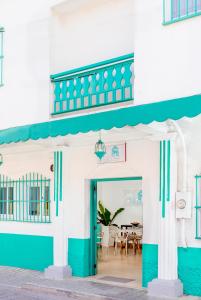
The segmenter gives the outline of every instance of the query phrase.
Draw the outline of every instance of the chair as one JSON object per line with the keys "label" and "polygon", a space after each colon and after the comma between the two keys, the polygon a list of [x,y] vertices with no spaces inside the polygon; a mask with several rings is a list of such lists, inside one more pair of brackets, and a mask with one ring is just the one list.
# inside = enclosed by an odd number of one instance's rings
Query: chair
{"label": "chair", "polygon": [[127,256],[127,249],[128,251],[127,244],[127,239],[128,235],[126,231],[124,230],[120,230],[118,229],[117,233],[116,231],[115,240],[115,249],[114,253],[115,255],[117,254],[118,244],[119,242],[121,245],[121,250],[123,249],[123,245],[125,245],[125,251]]}
{"label": "chair", "polygon": [[142,226],[138,225],[140,226],[133,226],[129,227],[125,230],[127,234],[126,254],[127,255],[128,253],[129,245],[132,245],[133,250],[133,254],[136,254],[137,250],[140,251],[140,242],[142,238]]}

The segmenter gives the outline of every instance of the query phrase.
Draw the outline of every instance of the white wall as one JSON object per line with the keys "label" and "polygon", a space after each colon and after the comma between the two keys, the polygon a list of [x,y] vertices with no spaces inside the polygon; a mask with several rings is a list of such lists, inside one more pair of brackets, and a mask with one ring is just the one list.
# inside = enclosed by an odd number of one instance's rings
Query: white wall
{"label": "white wall", "polygon": [[78,0],[74,1],[70,0],[37,0],[33,1],[27,0],[0,0],[0,25],[5,28],[4,41],[4,87],[0,87],[1,114],[0,129],[14,126],[46,121],[51,119],[50,113],[51,109],[50,104],[52,100],[53,96],[49,77],[51,73],[55,73],[102,60],[133,52],[133,28],[132,24],[133,4],[132,0]]}
{"label": "white wall", "polygon": [[0,128],[46,121],[50,119],[50,105],[53,95],[49,78],[50,73],[54,73],[96,62],[135,51],[135,104],[138,104],[176,98],[200,93],[200,77],[201,61],[200,57],[201,47],[201,42],[197,34],[200,27],[201,17],[196,17],[167,26],[162,25],[162,1],[132,0],[38,0],[34,1],[22,0],[0,0],[0,24],[5,27],[4,50],[5,57],[4,62],[4,87],[0,87],[1,113]]}
{"label": "white wall", "polygon": [[195,208],[196,202],[196,184],[195,175],[201,175],[201,157],[200,155],[201,151],[200,134],[201,118],[200,116],[196,118],[195,117],[194,121],[190,120],[188,122],[188,126],[186,126],[185,135],[187,150],[188,159],[187,163],[188,167],[187,169],[188,185],[188,189],[192,195],[192,200],[191,205],[192,209],[192,217],[186,220],[186,227],[185,225],[187,246],[197,247],[201,247],[201,240],[195,240],[196,232],[196,212]]}
{"label": "white wall", "polygon": [[[155,141],[140,140],[138,141],[127,141],[127,160],[125,163],[105,164],[98,164],[94,151],[94,143],[87,146],[71,146],[69,149],[69,161],[68,178],[64,183],[67,193],[66,199],[64,199],[65,219],[65,229],[68,233],[70,237],[81,238],[88,238],[90,226],[89,180],[96,178],[110,178],[142,176],[143,206],[143,243],[158,243],[158,222],[161,215],[161,204],[159,201],[159,142]],[[31,171],[39,172],[51,179],[52,193],[52,212],[55,211],[53,196],[53,174],[50,170],[50,166],[53,162],[53,149],[38,149],[29,147],[26,142],[21,150],[14,146],[10,146],[12,151],[5,148],[3,152],[4,158],[4,163],[1,168],[0,173],[7,175],[13,178],[17,178]],[[200,118],[197,118],[192,121],[184,122],[180,121],[183,131],[185,128],[185,135],[187,143],[188,161],[188,190],[192,192],[192,218],[186,221],[186,233],[187,245],[193,247],[201,247],[201,240],[195,240],[195,180],[194,176],[201,173],[201,157],[200,159],[201,146],[199,142],[200,130]],[[0,232],[6,232],[28,234],[52,235],[54,231],[54,217],[53,224],[29,224],[10,222],[0,222]],[[181,190],[181,182],[182,174],[180,175],[178,190]],[[87,135],[82,135],[85,136],[87,142]],[[180,235],[177,239],[180,240]]]}
{"label": "white wall", "polygon": [[[53,151],[42,151],[40,148],[40,152],[36,151],[28,151],[25,146],[21,153],[15,154],[16,150],[12,152],[4,151],[3,155],[4,157],[4,162],[0,170],[0,174],[7,176],[14,180],[17,180],[23,176],[31,172],[37,173],[41,175],[46,176],[46,178],[51,179],[51,215],[52,215],[51,219],[54,223],[54,218],[55,204],[53,200],[53,174],[50,170],[50,166],[53,162]],[[39,235],[52,236],[53,234],[54,225],[52,223],[48,224],[33,223],[15,222],[8,222],[0,221],[0,233],[9,233],[28,234]]]}
{"label": "white wall", "polygon": [[78,67],[134,52],[134,38],[133,15],[133,0],[89,0],[87,1],[78,1],[84,3],[77,6],[75,2],[73,6],[69,3],[59,6],[52,10],[51,29],[50,37],[51,37],[51,73],[57,73]]}
{"label": "white wall", "polygon": [[49,33],[48,8],[51,1],[45,0],[28,1],[26,0],[0,0],[0,23],[5,28],[4,41],[4,69],[3,73],[4,77],[4,87],[0,88],[1,113],[0,128],[4,128],[12,126],[43,121],[47,120],[49,116]]}
{"label": "white wall", "polygon": [[130,225],[132,221],[138,222],[142,225],[143,218],[142,201],[139,201],[138,197],[138,193],[142,190],[142,180],[126,180],[124,181],[116,181],[102,182],[98,182],[97,189],[97,200],[102,202],[104,206],[113,214],[120,208],[124,208],[124,211],[119,214],[115,219],[113,223],[117,224],[118,226],[125,225]]}
{"label": "white wall", "polygon": [[[159,146],[158,142],[144,141],[128,141],[127,146],[127,163],[103,164],[97,164],[97,160],[93,152],[93,146],[79,147],[75,147],[71,149],[70,168],[69,196],[71,200],[66,208],[68,210],[67,215],[69,233],[70,237],[87,238],[89,237],[89,197],[85,193],[86,179],[128,177],[139,176],[143,177],[142,183],[143,197],[144,242],[148,242],[157,243],[158,235],[158,218],[160,202],[158,201],[159,197],[159,158]],[[147,155],[147,149],[149,149],[149,155]]]}
{"label": "white wall", "polygon": [[172,99],[201,93],[200,77],[201,61],[200,55],[201,49],[201,39],[198,38],[197,33],[201,28],[201,16],[196,17],[167,26],[162,25],[163,15],[163,1],[159,0],[152,1],[142,0],[135,0],[134,34],[135,42],[135,94],[136,104]]}
{"label": "white wall", "polygon": [[[143,176],[142,184],[143,196],[144,243],[157,243],[158,235],[158,215],[160,214],[159,191],[158,187],[159,183],[159,161],[158,157],[159,153],[159,142],[142,141],[127,141],[127,160],[125,163],[105,164],[99,164],[93,150],[94,145],[70,147],[68,152],[69,165],[67,181],[62,182],[66,197],[63,201],[65,210],[64,215],[65,220],[64,229],[70,237],[79,238],[89,238],[90,218],[89,179],[98,178],[110,178]],[[42,235],[53,235],[55,231],[56,225],[54,217],[55,213],[55,203],[53,200],[53,174],[50,170],[50,166],[53,162],[53,153],[54,149],[42,149],[35,146],[28,146],[28,143],[21,147],[13,145],[3,151],[4,163],[1,168],[0,173],[16,179],[29,172],[37,172],[51,179],[51,203],[52,223],[48,224],[42,224],[26,223],[26,227],[23,222],[0,222],[0,232],[8,233]],[[147,149],[149,149],[149,155],[147,155]]]}

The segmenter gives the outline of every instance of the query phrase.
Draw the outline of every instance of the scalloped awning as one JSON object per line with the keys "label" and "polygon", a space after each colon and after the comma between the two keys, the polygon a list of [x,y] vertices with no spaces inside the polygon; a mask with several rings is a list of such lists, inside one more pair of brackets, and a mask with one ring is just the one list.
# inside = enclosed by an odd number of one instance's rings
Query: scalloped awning
{"label": "scalloped awning", "polygon": [[49,137],[64,136],[69,134],[86,133],[90,131],[97,131],[101,129],[109,130],[114,127],[121,128],[128,125],[131,126],[135,126],[139,124],[148,124],[154,121],[162,122],[168,119],[178,120],[183,117],[187,117],[191,118],[201,114],[201,94],[198,95],[182,98],[172,100],[153,103],[107,111],[105,112],[97,113],[76,117],[72,117],[60,120],[34,124],[24,126],[20,126],[3,130],[0,131],[0,144],[8,144],[13,142],[15,143],[30,140],[44,139]]}

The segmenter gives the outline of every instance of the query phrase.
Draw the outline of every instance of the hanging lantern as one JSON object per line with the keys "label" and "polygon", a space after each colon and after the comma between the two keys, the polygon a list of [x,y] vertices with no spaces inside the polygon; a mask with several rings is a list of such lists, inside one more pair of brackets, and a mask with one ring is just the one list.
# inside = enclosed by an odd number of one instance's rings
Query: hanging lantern
{"label": "hanging lantern", "polygon": [[95,145],[95,153],[97,157],[101,160],[106,153],[106,147],[104,143],[101,139],[101,134],[100,132],[100,137],[98,141]]}
{"label": "hanging lantern", "polygon": [[4,155],[0,154],[0,167],[3,163],[3,156]]}

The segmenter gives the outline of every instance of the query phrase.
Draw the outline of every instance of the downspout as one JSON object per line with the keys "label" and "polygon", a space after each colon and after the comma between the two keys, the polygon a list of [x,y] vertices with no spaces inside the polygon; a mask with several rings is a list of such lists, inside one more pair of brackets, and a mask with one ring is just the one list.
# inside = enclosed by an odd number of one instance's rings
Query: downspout
{"label": "downspout", "polygon": [[[188,181],[187,180],[187,150],[186,143],[183,132],[177,122],[173,120],[169,120],[173,125],[180,139],[181,144],[182,146],[183,156],[183,160],[182,167],[183,165],[182,172],[182,183],[181,187],[182,187],[181,191],[183,192],[187,192]],[[186,248],[187,247],[186,234],[186,228],[185,230],[186,225],[186,221],[183,217],[181,220],[180,218],[181,228],[181,239],[182,247]]]}

